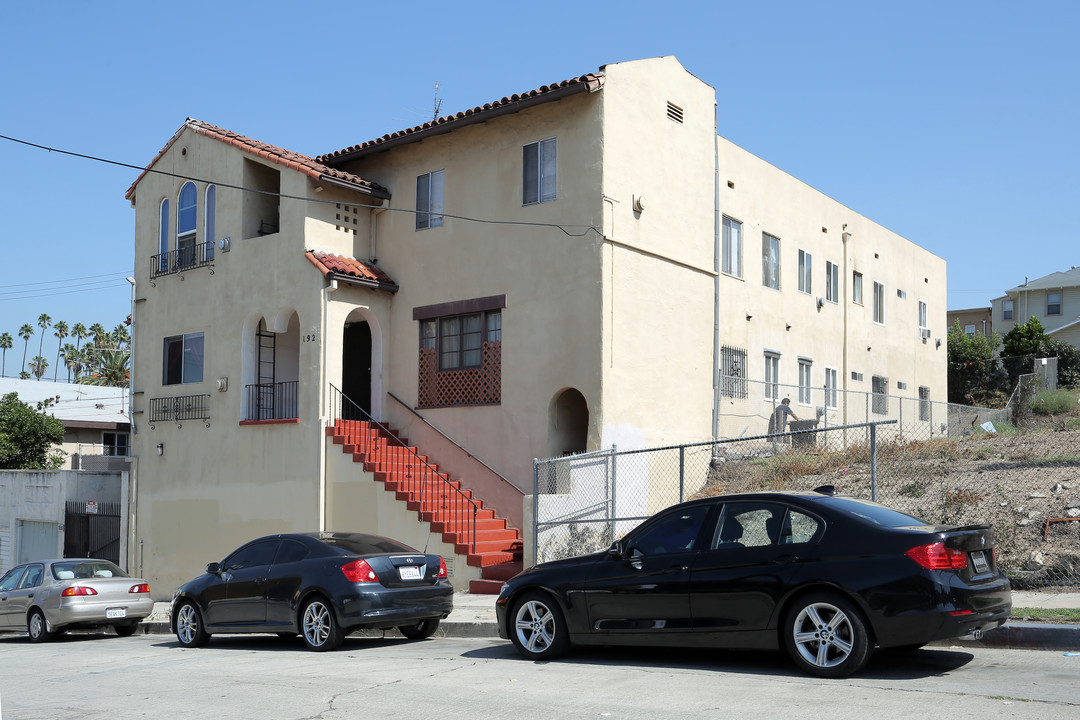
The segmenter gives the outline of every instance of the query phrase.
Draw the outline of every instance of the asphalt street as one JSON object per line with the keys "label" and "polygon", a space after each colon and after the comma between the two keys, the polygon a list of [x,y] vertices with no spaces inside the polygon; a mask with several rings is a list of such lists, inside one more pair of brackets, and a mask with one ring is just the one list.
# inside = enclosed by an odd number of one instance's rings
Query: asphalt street
{"label": "asphalt street", "polygon": [[1080,656],[1060,652],[934,647],[906,655],[879,654],[854,678],[826,681],[799,674],[781,654],[720,651],[580,650],[557,662],[537,663],[520,659],[506,641],[481,638],[437,638],[424,641],[350,637],[338,652],[309,653],[299,641],[266,636],[215,637],[206,648],[184,650],[168,635],[138,635],[128,638],[100,635],[67,635],[51,643],[35,645],[16,635],[0,637],[0,717],[98,720],[134,717],[320,719],[356,718],[669,718],[790,717],[838,720],[873,717],[1014,718],[1074,718],[1080,715]]}

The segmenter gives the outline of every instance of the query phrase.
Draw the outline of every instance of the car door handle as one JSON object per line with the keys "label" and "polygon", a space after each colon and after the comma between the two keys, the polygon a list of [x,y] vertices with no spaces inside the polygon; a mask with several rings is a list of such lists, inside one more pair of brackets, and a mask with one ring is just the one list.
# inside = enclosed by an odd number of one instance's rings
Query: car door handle
{"label": "car door handle", "polygon": [[785,554],[777,557],[773,562],[773,564],[789,564],[794,563],[799,561],[799,556],[790,554]]}

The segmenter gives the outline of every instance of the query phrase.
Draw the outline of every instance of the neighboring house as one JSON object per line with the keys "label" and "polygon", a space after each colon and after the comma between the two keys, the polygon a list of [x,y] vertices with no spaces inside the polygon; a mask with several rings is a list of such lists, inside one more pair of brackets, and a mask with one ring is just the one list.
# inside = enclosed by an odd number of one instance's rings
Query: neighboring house
{"label": "neighboring house", "polygon": [[[875,393],[874,417],[887,418],[896,408],[877,401],[895,393],[914,400],[946,399],[945,262],[716,135],[716,91],[669,57],[621,63],[315,158],[263,143],[196,120],[187,120],[127,192],[136,213],[133,383],[137,496],[132,564],[161,597],[237,544],[264,533],[316,529],[376,531],[450,556],[458,586],[520,554],[523,494],[533,492],[533,459],[616,446],[621,449],[764,433],[772,407],[790,384],[797,413],[822,411],[832,424],[865,420],[863,396],[850,413],[842,391]],[[386,438],[338,420],[365,414],[391,425],[494,509],[475,547],[432,514],[455,490],[380,492],[382,482],[404,483],[418,463],[376,454]]]}
{"label": "neighboring house", "polygon": [[45,381],[2,378],[0,382],[0,396],[15,392],[21,401],[36,408],[39,403],[47,402],[44,412],[59,419],[64,424],[65,434],[62,448],[66,457],[64,467],[77,470],[113,471],[122,472],[127,470],[127,457],[130,453],[129,397],[126,389],[112,387]]}
{"label": "neighboring house", "polygon": [[1073,267],[1066,271],[1053,273],[1034,280],[1025,279],[1025,283],[1007,291],[1005,295],[992,301],[993,319],[999,333],[1003,336],[1018,324],[1024,324],[1032,317],[1038,318],[1048,335],[1080,348],[1080,267]]}
{"label": "neighboring house", "polygon": [[975,308],[959,310],[951,310],[947,312],[947,328],[952,329],[958,321],[961,328],[968,336],[981,335],[989,338],[993,331],[993,308]]}

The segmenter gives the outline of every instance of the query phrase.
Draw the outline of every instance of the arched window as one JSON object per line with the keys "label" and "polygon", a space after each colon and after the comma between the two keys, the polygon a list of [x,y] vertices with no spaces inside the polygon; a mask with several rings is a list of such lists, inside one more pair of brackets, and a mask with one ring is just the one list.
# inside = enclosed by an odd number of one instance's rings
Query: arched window
{"label": "arched window", "polygon": [[165,198],[161,200],[160,209],[159,248],[159,272],[166,272],[168,267],[168,259],[167,254],[169,250],[169,199]]}
{"label": "arched window", "polygon": [[197,214],[197,192],[195,184],[189,181],[181,187],[178,200],[177,219],[177,247],[178,253],[177,264],[181,266],[192,265],[195,260],[195,249]]}
{"label": "arched window", "polygon": [[204,209],[205,214],[204,231],[205,255],[204,259],[207,261],[213,260],[214,256],[215,244],[217,240],[216,233],[216,186],[211,184],[206,187]]}

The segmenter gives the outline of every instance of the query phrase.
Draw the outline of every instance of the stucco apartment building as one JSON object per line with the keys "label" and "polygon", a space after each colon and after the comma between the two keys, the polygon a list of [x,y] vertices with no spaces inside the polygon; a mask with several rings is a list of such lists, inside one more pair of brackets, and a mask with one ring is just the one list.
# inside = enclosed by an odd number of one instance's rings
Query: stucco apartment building
{"label": "stucco apartment building", "polygon": [[488,560],[417,519],[424,512],[380,490],[377,468],[350,461],[357,440],[328,434],[350,401],[401,433],[517,529],[522,527],[522,495],[533,491],[533,459],[617,445],[620,449],[765,433],[770,409],[792,387],[796,406],[821,404],[833,423],[863,420],[843,404],[844,390],[946,398],[945,320],[946,262],[718,136],[715,89],[685,70],[674,57],[621,63],[321,156],[308,157],[189,118],[127,192],[136,212],[133,413],[137,508],[131,536],[132,568],[163,593],[246,539],[277,531],[364,528],[455,557],[455,583],[475,579]]}
{"label": "stucco apartment building", "polygon": [[962,331],[969,336],[980,335],[988,337],[994,332],[992,307],[972,308],[947,311],[947,327],[951,330],[955,324],[959,323]]}
{"label": "stucco apartment building", "polygon": [[1072,267],[1066,271],[1057,272],[1032,280],[1026,278],[1024,283],[1007,291],[1005,295],[992,300],[992,310],[995,327],[1003,336],[1018,324],[1024,324],[1032,317],[1038,318],[1048,335],[1080,348],[1080,267]]}

